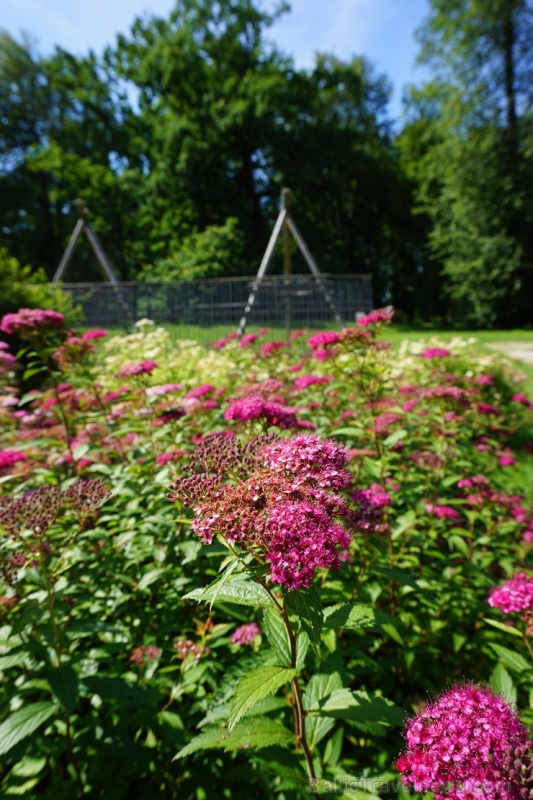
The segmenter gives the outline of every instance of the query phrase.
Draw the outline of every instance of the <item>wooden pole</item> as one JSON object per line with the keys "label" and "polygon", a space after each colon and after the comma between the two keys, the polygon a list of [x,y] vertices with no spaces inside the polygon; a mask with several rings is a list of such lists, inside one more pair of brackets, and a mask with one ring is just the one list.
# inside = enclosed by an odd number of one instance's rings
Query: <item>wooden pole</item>
{"label": "wooden pole", "polygon": [[290,230],[287,222],[289,206],[289,197],[290,191],[287,187],[281,189],[281,200],[282,206],[287,212],[283,226],[284,254],[284,274],[285,278],[284,282],[285,294],[285,316],[286,338],[288,343],[290,342],[291,324],[291,281],[290,279],[292,274],[291,245]]}
{"label": "wooden pole", "polygon": [[251,291],[242,317],[241,318],[238,330],[239,335],[243,334],[245,330],[248,316],[255,301],[256,294],[273,255],[275,245],[281,232],[284,221],[287,215],[287,209],[281,208],[265,252],[255,280],[252,285]]}

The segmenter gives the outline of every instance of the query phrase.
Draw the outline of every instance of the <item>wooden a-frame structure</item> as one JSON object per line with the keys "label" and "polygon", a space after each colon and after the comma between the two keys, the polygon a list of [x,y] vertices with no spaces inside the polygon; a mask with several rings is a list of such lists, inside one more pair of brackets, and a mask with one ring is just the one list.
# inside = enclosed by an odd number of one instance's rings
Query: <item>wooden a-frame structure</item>
{"label": "wooden a-frame structure", "polygon": [[78,219],[70,239],[56,271],[52,279],[53,284],[59,282],[63,277],[72,259],[77,244],[81,234],[85,234],[94,253],[104,278],[112,284],[119,303],[123,310],[127,322],[132,323],[132,317],[130,309],[124,297],[120,283],[114,272],[101,244],[89,223],[89,212],[82,200],[78,198],[72,203],[78,214]]}
{"label": "wooden a-frame structure", "polygon": [[[292,235],[310,270],[320,287],[337,323],[342,326],[344,323],[333,298],[327,287],[322,273],[319,268],[289,212],[288,203],[289,188],[283,188],[281,192],[281,208],[259,268],[239,324],[238,332],[241,336],[246,329],[247,319],[254,304],[259,288],[274,254],[274,249],[278,240],[283,232],[284,242],[284,275],[288,277],[291,273],[291,262],[290,235]],[[286,296],[286,320],[287,334],[290,330],[290,297]]]}

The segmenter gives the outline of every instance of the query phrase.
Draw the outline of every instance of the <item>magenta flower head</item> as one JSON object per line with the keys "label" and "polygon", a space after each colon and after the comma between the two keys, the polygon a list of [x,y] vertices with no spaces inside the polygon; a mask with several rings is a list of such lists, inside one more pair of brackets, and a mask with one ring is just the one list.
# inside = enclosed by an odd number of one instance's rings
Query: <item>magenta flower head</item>
{"label": "magenta flower head", "polygon": [[302,481],[310,481],[317,484],[323,488],[344,488],[349,484],[352,477],[346,467],[348,455],[346,449],[335,441],[322,439],[318,436],[310,434],[300,434],[289,439],[282,440],[263,449],[259,455],[260,462],[266,467],[274,472],[287,474]]}
{"label": "magenta flower head", "polygon": [[455,685],[434,701],[424,706],[406,725],[405,736],[408,750],[398,758],[396,765],[402,776],[402,782],[413,787],[415,791],[434,792],[436,800],[517,800],[529,797],[527,788],[533,775],[531,748],[533,744],[528,737],[527,729],[520,721],[517,713],[503,699],[490,690],[476,685]]}
{"label": "magenta flower head", "polygon": [[357,324],[362,327],[366,327],[378,324],[390,323],[394,315],[394,310],[391,306],[374,310],[369,313],[358,318]]}
{"label": "magenta flower head", "polygon": [[131,363],[126,365],[120,369],[116,376],[118,378],[136,376],[145,374],[150,375],[154,369],[158,367],[157,361],[151,360],[146,360],[139,362]]}
{"label": "magenta flower head", "polygon": [[496,608],[500,608],[505,614],[525,612],[533,615],[533,578],[523,573],[519,573],[512,578],[501,585],[493,589],[490,594],[488,600],[489,605]]}
{"label": "magenta flower head", "polygon": [[283,429],[287,429],[298,426],[298,421],[295,410],[293,408],[277,403],[268,401],[257,395],[248,395],[244,397],[234,400],[225,411],[224,418],[229,421],[237,421],[246,422],[255,419],[264,419],[267,425],[275,426]]}
{"label": "magenta flower head", "polygon": [[0,323],[0,331],[7,334],[17,333],[23,338],[48,329],[63,327],[64,321],[64,317],[61,313],[48,309],[34,309],[22,308],[17,313],[4,315]]}
{"label": "magenta flower head", "polygon": [[440,358],[447,357],[451,355],[450,351],[446,349],[438,347],[431,347],[433,348],[428,348],[422,353],[422,357],[426,359]]}
{"label": "magenta flower head", "polygon": [[85,332],[81,335],[81,339],[85,341],[86,340],[91,340],[107,336],[108,332],[106,329],[92,329]]}
{"label": "magenta flower head", "polygon": [[15,450],[10,449],[0,450],[0,473],[10,468],[16,464],[20,462],[27,462],[27,457],[23,452]]}
{"label": "magenta flower head", "polygon": [[314,350],[319,350],[330,347],[340,342],[342,339],[341,335],[337,332],[333,331],[324,331],[313,335],[308,340],[308,345]]}
{"label": "magenta flower head", "polygon": [[261,631],[257,623],[253,622],[248,624],[243,624],[234,631],[231,637],[231,641],[233,644],[246,645],[252,645],[256,636],[260,635]]}
{"label": "magenta flower head", "polygon": [[349,549],[351,538],[341,524],[333,522],[325,510],[308,502],[282,504],[274,507],[267,520],[267,526],[272,538],[266,557],[271,566],[271,579],[290,590],[295,590],[309,586],[317,568],[324,567],[340,568],[341,564],[342,552]]}

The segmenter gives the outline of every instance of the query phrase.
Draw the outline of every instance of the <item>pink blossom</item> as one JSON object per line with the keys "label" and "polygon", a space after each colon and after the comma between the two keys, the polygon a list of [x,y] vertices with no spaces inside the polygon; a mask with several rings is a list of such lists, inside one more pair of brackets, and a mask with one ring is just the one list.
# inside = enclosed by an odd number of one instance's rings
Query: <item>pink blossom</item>
{"label": "pink blossom", "polygon": [[229,341],[229,338],[225,337],[227,338],[222,338],[213,343],[213,347],[217,349],[221,349],[227,345]]}
{"label": "pink blossom", "polygon": [[27,456],[23,452],[16,450],[6,449],[4,450],[0,450],[0,471],[6,470],[13,466],[17,463],[27,461]]}
{"label": "pink blossom", "polygon": [[475,384],[482,386],[492,386],[494,383],[493,375],[489,374],[481,374],[475,378]]}
{"label": "pink blossom", "polygon": [[267,357],[272,353],[286,346],[286,343],[282,341],[277,340],[275,341],[271,341],[264,344],[260,346],[260,351],[263,357]]}
{"label": "pink blossom", "polygon": [[347,551],[351,540],[349,535],[340,524],[332,522],[330,517],[323,509],[308,502],[282,504],[273,508],[267,520],[267,526],[272,538],[265,557],[271,566],[271,580],[290,590],[295,590],[309,586],[316,569],[328,567],[338,569],[341,564],[341,551]]}
{"label": "pink blossom", "polygon": [[457,510],[450,506],[444,505],[435,505],[431,503],[425,503],[426,508],[429,514],[433,515],[441,519],[448,519],[452,520],[459,519],[460,515]]}
{"label": "pink blossom", "polygon": [[[405,737],[409,749],[397,759],[396,766],[403,775],[402,782],[420,792],[434,791],[436,800],[467,800],[479,797],[488,800],[519,800],[523,795],[520,786],[527,792],[526,782],[531,776],[531,744],[525,726],[520,722],[518,713],[509,706],[502,697],[479,685],[455,685],[434,701],[427,704],[406,724]],[[480,785],[484,787],[482,793],[478,793]]]}
{"label": "pink blossom", "polygon": [[511,466],[515,464],[517,459],[513,457],[514,456],[503,454],[505,455],[501,455],[498,459],[498,464],[501,466]]}
{"label": "pink blossom", "polygon": [[160,396],[168,394],[174,392],[183,390],[182,384],[176,383],[167,384],[151,386],[146,389],[146,394],[149,396]]}
{"label": "pink blossom", "polygon": [[17,333],[22,336],[39,331],[51,328],[58,328],[63,326],[64,322],[64,317],[62,313],[47,309],[34,309],[22,308],[17,313],[4,315],[0,323],[0,331],[9,334]]}
{"label": "pink blossom", "polygon": [[245,347],[250,344],[254,342],[258,337],[258,334],[256,334],[251,333],[243,336],[240,340],[240,345],[241,347]]}
{"label": "pink blossom", "polygon": [[523,573],[519,573],[512,578],[501,585],[493,589],[489,595],[488,602],[492,607],[500,608],[506,614],[512,613],[527,612],[533,613],[533,578]]}
{"label": "pink blossom", "polygon": [[446,349],[438,347],[431,347],[433,348],[428,348],[422,353],[422,357],[426,359],[441,358],[451,356],[451,352]]}
{"label": "pink blossom", "polygon": [[527,529],[529,530],[524,531],[523,536],[523,540],[528,543],[532,543],[533,541],[533,530]]}
{"label": "pink blossom", "polygon": [[108,333],[106,329],[93,329],[83,333],[80,338],[83,340],[89,340],[106,337]]}
{"label": "pink blossom", "polygon": [[248,395],[244,397],[234,400],[227,409],[223,417],[229,421],[240,421],[245,422],[255,419],[264,418],[267,424],[283,428],[297,427],[298,423],[295,410],[293,408],[276,403],[267,401],[261,397],[256,395]]}
{"label": "pink blossom", "polygon": [[308,340],[308,345],[314,350],[322,350],[340,342],[342,339],[341,335],[337,332],[333,331],[325,331],[312,335]]}
{"label": "pink blossom", "polygon": [[328,384],[331,380],[331,376],[320,376],[308,375],[306,376],[300,376],[294,380],[294,388],[298,390],[302,390],[312,385]]}
{"label": "pink blossom", "polygon": [[190,389],[185,395],[185,399],[200,399],[206,395],[209,394],[215,390],[215,386],[208,383]]}
{"label": "pink blossom", "polygon": [[120,369],[116,376],[117,378],[136,376],[144,374],[150,375],[154,369],[158,367],[157,361],[151,360],[144,360],[146,361],[137,362],[126,365]]}
{"label": "pink blossom", "polygon": [[231,640],[233,644],[248,645],[252,644],[256,636],[260,635],[261,631],[257,623],[254,622],[242,625],[235,630],[232,635]]}
{"label": "pink blossom", "polygon": [[518,403],[526,406],[530,406],[530,403],[528,399],[525,395],[520,393],[517,393],[512,395],[512,400]]}
{"label": "pink blossom", "polygon": [[477,408],[481,414],[488,415],[498,415],[500,412],[498,408],[491,404],[483,402],[479,402],[477,405]]}
{"label": "pink blossom", "polygon": [[367,314],[362,316],[357,320],[357,324],[362,327],[366,327],[371,325],[391,322],[394,314],[394,309],[390,306],[385,308],[374,310]]}
{"label": "pink blossom", "polygon": [[261,450],[258,457],[263,465],[274,472],[285,473],[306,481],[310,480],[324,488],[345,488],[350,482],[352,477],[346,468],[347,458],[347,451],[343,446],[336,442],[324,439],[312,434],[300,434],[289,439],[282,440]]}
{"label": "pink blossom", "polygon": [[305,331],[303,330],[295,330],[297,331],[293,331],[290,335],[290,340],[295,340],[304,336],[305,336]]}
{"label": "pink blossom", "polygon": [[134,649],[129,660],[143,667],[146,662],[149,662],[157,658],[162,654],[162,650],[155,646],[147,646],[143,645]]}
{"label": "pink blossom", "polygon": [[188,655],[192,655],[195,659],[199,659],[201,656],[210,652],[209,648],[206,647],[191,640],[185,639],[181,639],[173,642],[173,646],[177,653],[179,659],[185,659]]}

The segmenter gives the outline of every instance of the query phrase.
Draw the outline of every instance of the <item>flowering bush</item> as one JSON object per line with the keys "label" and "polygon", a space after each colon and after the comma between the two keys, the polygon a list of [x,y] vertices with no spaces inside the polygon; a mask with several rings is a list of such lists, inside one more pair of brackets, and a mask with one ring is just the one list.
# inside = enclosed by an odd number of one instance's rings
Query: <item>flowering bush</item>
{"label": "flowering bush", "polygon": [[[499,356],[481,355],[468,340],[409,342],[394,351],[378,338],[393,309],[378,309],[343,331],[296,332],[290,344],[231,334],[208,349],[191,342],[172,343],[166,332],[143,320],[129,337],[110,337],[99,329],[79,336],[43,309],[14,316],[38,387],[19,386],[15,372],[18,354],[0,342],[0,782],[2,796],[123,798],[153,796],[196,800],[219,792],[223,797],[298,800],[313,795],[371,800],[412,790],[452,798],[526,798],[531,791],[531,747],[526,728],[533,723],[532,570],[533,515],[529,433],[531,406],[514,367]],[[404,750],[400,728],[417,708],[406,729]],[[4,331],[16,324],[10,316],[0,324]]]}

